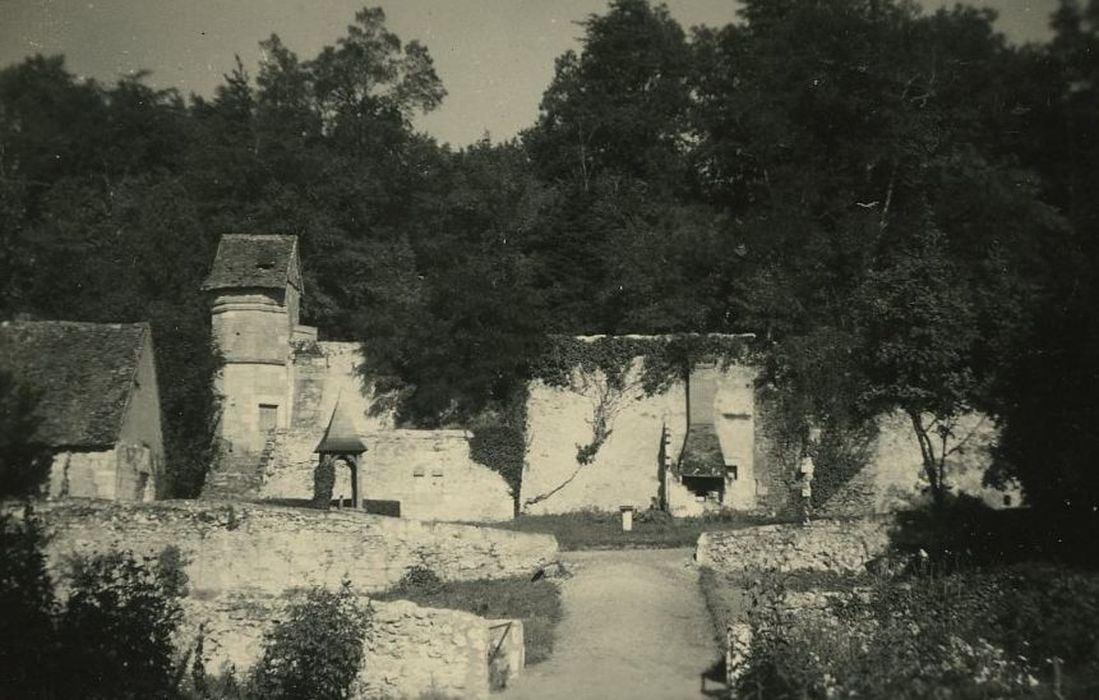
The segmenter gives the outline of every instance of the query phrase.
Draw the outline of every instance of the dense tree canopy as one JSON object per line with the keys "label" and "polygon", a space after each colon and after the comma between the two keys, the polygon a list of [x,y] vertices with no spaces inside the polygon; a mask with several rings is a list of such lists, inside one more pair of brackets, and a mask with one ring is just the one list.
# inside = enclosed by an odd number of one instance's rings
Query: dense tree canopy
{"label": "dense tree canopy", "polygon": [[1099,3],[1063,0],[1049,44],[1014,47],[993,30],[992,13],[960,6],[926,15],[906,0],[746,1],[738,24],[684,31],[665,7],[645,0],[613,0],[605,13],[587,18],[579,49],[560,56],[535,122],[514,141],[452,150],[413,130],[412,115],[436,108],[446,96],[426,47],[394,36],[379,9],[359,11],[346,34],[311,58],[300,58],[273,34],[254,77],[240,63],[209,99],[150,89],[138,76],[109,86],[74,78],[59,57],[33,57],[0,72],[0,314],[93,320],[152,320],[165,401],[173,493],[194,495],[209,461],[216,410],[210,379],[216,363],[199,286],[222,232],[291,232],[300,236],[307,292],[304,314],[327,337],[364,340],[369,348],[363,368],[407,422],[421,425],[482,424],[487,416],[515,416],[512,403],[552,333],[756,332],[766,343],[770,381],[788,392],[798,420],[848,430],[881,409],[905,410],[926,450],[925,471],[936,496],[949,490],[941,466],[952,419],[973,407],[993,413],[1005,428],[997,477],[1020,476],[1034,504],[1095,503],[1096,350],[1099,123],[1096,62]]}

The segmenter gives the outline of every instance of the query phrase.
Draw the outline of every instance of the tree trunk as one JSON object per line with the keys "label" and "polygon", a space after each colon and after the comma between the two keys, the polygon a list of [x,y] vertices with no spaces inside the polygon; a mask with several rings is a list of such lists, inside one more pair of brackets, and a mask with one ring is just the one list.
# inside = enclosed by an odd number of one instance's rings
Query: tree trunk
{"label": "tree trunk", "polygon": [[934,446],[931,440],[928,427],[924,425],[923,418],[919,411],[907,411],[911,420],[921,451],[922,465],[928,480],[935,510],[941,510],[945,504],[944,473],[945,448],[941,459],[936,457]]}

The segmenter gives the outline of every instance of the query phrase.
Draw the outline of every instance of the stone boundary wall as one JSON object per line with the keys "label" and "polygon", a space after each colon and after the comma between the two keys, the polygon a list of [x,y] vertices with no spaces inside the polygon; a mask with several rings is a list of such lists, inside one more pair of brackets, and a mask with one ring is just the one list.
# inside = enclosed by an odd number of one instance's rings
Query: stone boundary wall
{"label": "stone boundary wall", "polygon": [[885,552],[889,544],[888,532],[892,523],[889,517],[846,521],[814,521],[807,525],[793,524],[771,525],[726,531],[706,532],[699,537],[695,556],[698,563],[724,573],[736,573],[754,570],[776,570],[780,571],[809,570],[844,572],[862,572],[867,562]]}
{"label": "stone boundary wall", "polygon": [[[360,603],[372,611],[364,645],[364,665],[352,696],[356,698],[413,698],[432,692],[450,697],[487,698],[490,692],[490,671],[489,656],[494,640],[493,625],[497,623],[466,612],[421,607],[409,601],[373,602],[364,596]],[[204,640],[204,662],[208,672],[219,675],[232,670],[240,677],[248,673],[262,655],[264,636],[280,618],[286,599],[237,595],[201,600],[192,596],[185,599],[185,619],[176,639],[180,648],[193,648],[201,627]],[[522,645],[522,623],[518,623],[518,641]],[[512,676],[521,672],[521,665],[511,669]]]}
{"label": "stone boundary wall", "polygon": [[557,558],[557,541],[550,535],[523,533],[466,525],[424,522],[358,513],[204,501],[163,501],[147,504],[73,500],[40,504],[36,509],[50,536],[47,550],[52,568],[59,566],[72,554],[121,549],[141,554],[157,554],[169,545],[177,546],[186,561],[192,594],[207,597],[234,593],[276,596],[289,589],[313,586],[337,586],[346,576],[359,591],[374,592],[390,589],[414,565],[426,565],[445,580],[495,579],[526,575]]}
{"label": "stone boundary wall", "polygon": [[511,680],[519,676],[525,667],[525,633],[522,620],[516,619],[489,619],[490,662],[489,669],[491,683],[494,675],[496,681],[506,687]]}

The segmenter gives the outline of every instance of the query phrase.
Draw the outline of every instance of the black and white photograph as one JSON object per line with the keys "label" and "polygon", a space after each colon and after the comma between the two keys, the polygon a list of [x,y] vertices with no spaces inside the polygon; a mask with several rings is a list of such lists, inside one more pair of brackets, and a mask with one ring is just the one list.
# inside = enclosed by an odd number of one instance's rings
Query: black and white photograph
{"label": "black and white photograph", "polygon": [[1099,0],[0,0],[0,700],[1087,700],[1099,697],[1099,30]]}

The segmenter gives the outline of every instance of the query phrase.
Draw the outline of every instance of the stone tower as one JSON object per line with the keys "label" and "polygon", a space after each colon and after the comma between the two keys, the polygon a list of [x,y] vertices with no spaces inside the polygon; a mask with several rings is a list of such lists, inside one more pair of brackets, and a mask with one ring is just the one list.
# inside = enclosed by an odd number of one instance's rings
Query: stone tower
{"label": "stone tower", "polygon": [[298,326],[302,286],[297,237],[284,235],[231,235],[222,236],[212,270],[203,285],[211,306],[213,336],[223,356],[224,365],[217,378],[217,388],[223,398],[220,434],[226,455],[232,462],[260,454],[274,431],[288,427],[293,399],[291,341],[297,337],[315,337],[315,330]]}

